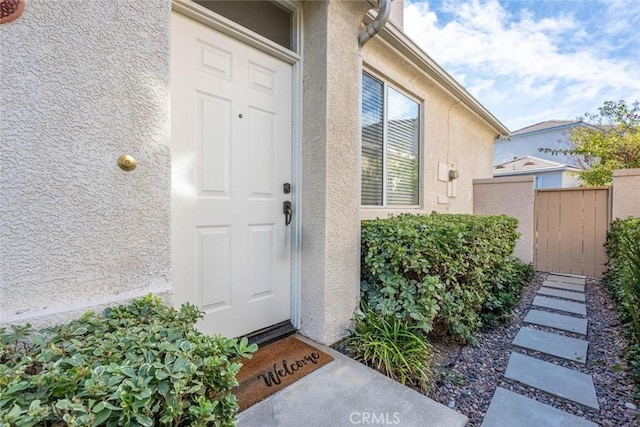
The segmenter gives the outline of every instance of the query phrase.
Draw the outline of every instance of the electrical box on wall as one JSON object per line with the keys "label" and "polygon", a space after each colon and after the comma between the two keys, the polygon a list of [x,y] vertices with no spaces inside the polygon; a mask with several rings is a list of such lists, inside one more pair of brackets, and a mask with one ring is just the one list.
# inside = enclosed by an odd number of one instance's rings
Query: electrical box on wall
{"label": "electrical box on wall", "polygon": [[445,182],[447,183],[447,196],[438,196],[438,203],[441,204],[449,203],[448,199],[452,197],[455,198],[457,195],[457,186],[456,181],[460,175],[458,169],[456,169],[454,165],[443,162],[438,162],[438,181]]}
{"label": "electrical box on wall", "polygon": [[459,171],[452,166],[449,170],[448,173],[448,179],[451,181],[455,180],[459,178]]}
{"label": "electrical box on wall", "polygon": [[449,164],[444,162],[438,162],[438,180],[443,182],[447,182],[455,180],[459,178],[459,172],[457,168],[453,164]]}

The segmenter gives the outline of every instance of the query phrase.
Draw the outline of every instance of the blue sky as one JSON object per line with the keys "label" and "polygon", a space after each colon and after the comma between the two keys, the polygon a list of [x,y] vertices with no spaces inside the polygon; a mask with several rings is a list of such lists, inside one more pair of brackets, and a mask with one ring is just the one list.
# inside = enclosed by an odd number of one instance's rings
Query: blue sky
{"label": "blue sky", "polygon": [[404,31],[425,51],[512,131],[546,120],[559,119],[573,120],[587,112],[596,112],[604,101],[625,99],[629,103],[640,99],[640,3],[633,0],[405,0],[404,19]]}

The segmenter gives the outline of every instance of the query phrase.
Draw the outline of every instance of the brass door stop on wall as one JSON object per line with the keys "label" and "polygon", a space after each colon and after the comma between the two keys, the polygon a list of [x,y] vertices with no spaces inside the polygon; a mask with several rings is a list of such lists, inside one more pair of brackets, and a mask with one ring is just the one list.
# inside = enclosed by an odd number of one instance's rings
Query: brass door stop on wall
{"label": "brass door stop on wall", "polygon": [[130,155],[121,155],[118,159],[118,165],[122,170],[127,171],[131,171],[135,169],[137,165],[137,162],[135,158]]}

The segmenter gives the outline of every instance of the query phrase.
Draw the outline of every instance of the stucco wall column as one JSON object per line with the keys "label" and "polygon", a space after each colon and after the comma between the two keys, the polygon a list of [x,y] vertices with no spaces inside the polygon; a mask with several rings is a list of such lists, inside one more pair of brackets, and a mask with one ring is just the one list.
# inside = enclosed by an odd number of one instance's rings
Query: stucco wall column
{"label": "stucco wall column", "polygon": [[515,176],[490,179],[473,179],[474,203],[473,214],[478,215],[508,215],[518,219],[518,231],[521,235],[514,250],[514,255],[526,263],[534,263],[534,253],[535,189],[533,176]]}
{"label": "stucco wall column", "polygon": [[360,22],[369,5],[364,2],[332,1],[327,2],[305,2],[303,163],[303,203],[301,332],[314,340],[324,343],[333,343],[345,335],[358,301],[359,271],[359,232],[360,228],[359,205],[359,146],[360,94],[359,53],[357,39]]}
{"label": "stucco wall column", "polygon": [[640,216],[640,194],[638,190],[640,187],[640,169],[627,169],[623,170],[616,170],[613,172],[612,195],[613,200],[612,207],[612,219],[623,219],[629,216]]}

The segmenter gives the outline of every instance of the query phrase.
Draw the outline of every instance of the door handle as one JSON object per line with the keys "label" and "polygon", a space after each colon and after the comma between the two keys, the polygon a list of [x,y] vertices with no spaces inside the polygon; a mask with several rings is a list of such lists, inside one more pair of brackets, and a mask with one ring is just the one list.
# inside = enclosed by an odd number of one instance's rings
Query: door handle
{"label": "door handle", "polygon": [[293,214],[292,203],[289,201],[284,201],[283,204],[283,212],[285,216],[285,225],[287,226],[291,223]]}

